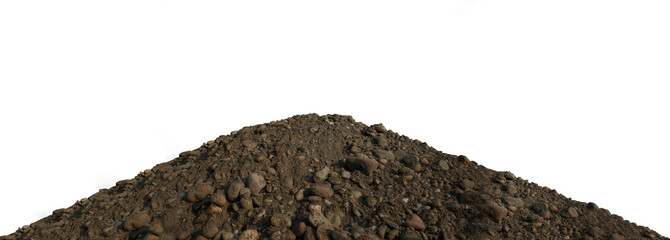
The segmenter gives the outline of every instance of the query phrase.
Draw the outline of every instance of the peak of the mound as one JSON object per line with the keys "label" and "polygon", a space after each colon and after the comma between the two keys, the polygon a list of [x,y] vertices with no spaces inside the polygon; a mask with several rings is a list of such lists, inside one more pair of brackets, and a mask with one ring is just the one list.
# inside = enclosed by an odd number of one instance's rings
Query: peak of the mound
{"label": "peak of the mound", "polygon": [[144,171],[132,179],[120,181],[111,189],[103,189],[68,208],[56,210],[49,216],[0,239],[219,239],[325,240],[370,239],[374,240],[465,239],[666,239],[650,229],[638,226],[593,204],[573,201],[547,188],[538,186],[507,172],[497,172],[481,166],[465,157],[442,153],[417,140],[413,140],[390,131],[380,124],[370,126],[357,122],[351,116],[307,114],[244,128],[206,143],[194,150],[181,153],[177,158]]}

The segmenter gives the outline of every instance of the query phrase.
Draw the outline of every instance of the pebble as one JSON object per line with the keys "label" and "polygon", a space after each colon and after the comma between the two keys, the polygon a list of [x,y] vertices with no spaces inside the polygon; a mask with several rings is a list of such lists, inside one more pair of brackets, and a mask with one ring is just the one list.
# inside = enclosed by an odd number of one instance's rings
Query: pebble
{"label": "pebble", "polygon": [[260,236],[257,230],[249,229],[251,230],[246,230],[239,236],[238,240],[257,240],[259,237]]}
{"label": "pebble", "polygon": [[229,232],[222,232],[221,235],[221,240],[231,240],[236,236],[233,233]]}
{"label": "pebble", "polygon": [[440,169],[445,171],[449,169],[449,165],[448,165],[447,161],[443,160],[440,160],[438,163],[438,165]]}
{"label": "pebble", "polygon": [[304,191],[305,191],[304,189],[300,189],[295,195],[295,199],[298,201],[300,201],[304,199]]}
{"label": "pebble", "polygon": [[324,216],[323,212],[319,209],[310,209],[310,215],[309,213],[308,219],[310,223],[313,227],[317,227],[321,225],[326,225],[332,227],[332,225],[330,221]]}
{"label": "pebble", "polygon": [[251,196],[251,191],[250,189],[245,187],[246,188],[242,188],[239,192],[239,198],[250,198]]}
{"label": "pebble", "polygon": [[211,196],[211,202],[220,207],[226,208],[228,205],[229,204],[227,200],[225,195],[222,193],[220,192]]}
{"label": "pebble", "polygon": [[409,218],[411,219],[406,220],[405,223],[406,226],[414,228],[415,230],[422,231],[424,230],[426,226],[425,225],[421,218],[418,215],[414,214]]}
{"label": "pebble", "polygon": [[237,199],[239,195],[240,190],[243,188],[244,188],[244,183],[240,182],[233,182],[229,187],[227,191],[228,200],[233,201]]}
{"label": "pebble", "polygon": [[392,161],[396,158],[395,157],[393,153],[393,152],[387,150],[378,149],[374,150],[374,154],[379,157],[379,158],[384,159],[391,161]]}
{"label": "pebble", "polygon": [[316,172],[313,177],[314,182],[319,183],[324,181],[327,179],[328,175],[330,172],[330,168],[327,166],[322,169]]}
{"label": "pebble", "polygon": [[372,159],[371,159],[365,155],[360,154],[355,157],[351,157],[347,158],[344,164],[345,168],[349,170],[357,170],[362,172],[368,174],[368,175],[372,173],[378,168],[379,164],[376,160]]}
{"label": "pebble", "polygon": [[351,173],[349,171],[343,170],[345,171],[342,171],[341,177],[345,179],[349,179],[351,177]]}
{"label": "pebble", "polygon": [[511,206],[519,208],[524,206],[524,203],[522,199],[514,197],[505,197],[504,199],[503,197],[503,202],[509,206]]}
{"label": "pebble", "polygon": [[295,235],[299,237],[303,236],[307,227],[305,223],[304,222],[300,222],[295,228],[294,231]]}
{"label": "pebble", "polygon": [[497,223],[501,222],[503,218],[507,216],[508,212],[508,211],[505,207],[501,206],[495,202],[493,201],[489,201],[484,205],[484,210],[488,213],[492,220],[496,221]]}
{"label": "pebble", "polygon": [[202,183],[197,183],[193,186],[191,188],[186,195],[185,198],[187,201],[192,202],[198,201],[213,193],[214,191],[213,187],[209,184],[204,183],[200,182]]}
{"label": "pebble", "polygon": [[615,234],[617,233],[613,234],[612,234],[609,239],[612,240],[625,240],[625,237],[619,234]]}
{"label": "pebble", "polygon": [[249,209],[253,208],[253,204],[252,199],[248,198],[244,198],[240,200],[240,206],[244,209]]}
{"label": "pebble", "polygon": [[151,220],[150,216],[148,214],[141,212],[136,212],[132,214],[124,221],[122,226],[124,230],[129,231],[133,231],[145,226],[148,226]]}
{"label": "pebble", "polygon": [[203,227],[202,231],[201,232],[202,235],[207,238],[210,239],[215,236],[216,233],[220,231],[219,230],[216,224],[212,221],[208,221]]}
{"label": "pebble", "polygon": [[319,240],[330,240],[328,237],[328,230],[333,228],[325,225],[321,225],[316,228],[316,239]]}
{"label": "pebble", "polygon": [[368,196],[367,198],[366,196],[366,205],[369,207],[373,207],[377,204],[377,200],[376,198],[372,196]]}
{"label": "pebble", "polygon": [[459,188],[460,187],[465,191],[473,189],[475,187],[475,183],[472,181],[467,179],[463,179],[459,184]]}
{"label": "pebble", "polygon": [[316,185],[310,188],[312,194],[325,198],[329,198],[333,196],[334,194],[334,192],[330,186],[326,184],[318,184],[320,185]]}
{"label": "pebble", "polygon": [[285,216],[276,214],[277,215],[273,215],[270,219],[270,222],[273,227],[283,227],[284,225],[284,217]]}
{"label": "pebble", "polygon": [[164,233],[164,229],[162,224],[156,223],[154,223],[149,226],[148,231],[150,233],[159,236]]}
{"label": "pebble", "polygon": [[401,235],[399,238],[401,240],[419,240],[423,239],[416,234],[417,233],[411,232],[406,232],[402,234]]}
{"label": "pebble", "polygon": [[577,208],[571,207],[570,206],[567,210],[567,213],[569,217],[574,218],[578,217],[579,215],[576,209]]}
{"label": "pebble", "polygon": [[251,194],[256,195],[258,195],[263,188],[265,188],[266,184],[265,178],[261,175],[257,173],[251,173],[247,179],[246,183],[247,187],[251,190]]}
{"label": "pebble", "polygon": [[350,240],[350,238],[344,233],[342,233],[338,231],[332,231],[331,230],[330,235],[332,239],[333,240]]}

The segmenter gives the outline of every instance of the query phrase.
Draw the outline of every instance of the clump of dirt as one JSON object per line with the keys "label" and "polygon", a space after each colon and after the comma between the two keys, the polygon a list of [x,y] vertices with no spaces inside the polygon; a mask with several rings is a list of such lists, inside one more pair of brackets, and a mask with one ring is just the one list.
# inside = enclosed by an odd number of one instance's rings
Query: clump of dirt
{"label": "clump of dirt", "polygon": [[668,239],[649,229],[627,221],[592,203],[573,201],[546,187],[542,187],[507,172],[498,172],[479,165],[466,157],[441,153],[424,143],[390,131],[380,124],[369,126],[355,121],[350,116],[308,114],[270,123],[248,127],[208,142],[197,149],[181,153],[177,158],[144,171],[132,179],[120,181],[115,186],[78,201],[72,207],[55,210],[53,214],[0,239],[177,239],[254,240],[259,239],[282,240],[343,240],[500,239]]}

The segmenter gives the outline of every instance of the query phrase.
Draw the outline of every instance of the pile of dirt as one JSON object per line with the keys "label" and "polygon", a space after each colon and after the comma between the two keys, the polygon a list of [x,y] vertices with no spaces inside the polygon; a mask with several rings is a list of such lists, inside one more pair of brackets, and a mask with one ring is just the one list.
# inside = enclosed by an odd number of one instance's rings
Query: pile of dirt
{"label": "pile of dirt", "polygon": [[573,201],[546,187],[542,187],[507,172],[498,172],[479,165],[466,157],[441,153],[424,143],[390,131],[380,124],[370,126],[357,122],[349,116],[308,114],[270,123],[248,127],[208,142],[198,149],[181,153],[177,158],[140,173],[135,178],[118,182],[115,186],[78,201],[69,208],[55,210],[53,214],[0,239],[187,239],[246,240],[266,239],[277,240],[349,240],[490,239],[668,239],[645,227],[638,226],[591,203]]}

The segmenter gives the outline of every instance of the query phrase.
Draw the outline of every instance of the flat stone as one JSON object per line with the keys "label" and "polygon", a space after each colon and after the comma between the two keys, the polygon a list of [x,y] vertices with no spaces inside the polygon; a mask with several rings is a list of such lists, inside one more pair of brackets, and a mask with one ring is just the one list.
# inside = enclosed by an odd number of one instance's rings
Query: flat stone
{"label": "flat stone", "polygon": [[445,171],[449,169],[449,165],[448,165],[447,161],[443,160],[440,160],[438,163],[438,165],[441,170],[445,170]]}
{"label": "flat stone", "polygon": [[347,169],[352,171],[355,170],[360,171],[366,174],[371,174],[378,168],[379,164],[377,161],[366,156],[361,154],[357,155],[359,156],[354,157],[350,157],[346,159],[344,165]]}
{"label": "flat stone", "polygon": [[409,218],[411,219],[406,220],[405,223],[406,226],[414,228],[415,230],[422,231],[424,230],[426,226],[425,225],[421,218],[418,215],[414,214]]}
{"label": "flat stone", "polygon": [[124,230],[129,231],[133,231],[138,229],[142,227],[148,226],[151,220],[150,216],[148,214],[141,212],[136,212],[132,214],[124,221],[122,226]]}
{"label": "flat stone", "polygon": [[212,194],[214,191],[213,187],[209,184],[200,182],[202,183],[197,183],[193,186],[191,188],[187,193],[185,197],[186,201],[193,202],[201,200],[207,196],[208,195]]}
{"label": "flat stone", "polygon": [[257,173],[251,173],[247,179],[246,183],[247,187],[251,190],[251,194],[256,195],[258,195],[263,188],[265,188],[266,184],[265,178],[261,175]]}
{"label": "flat stone", "polygon": [[233,182],[228,188],[227,192],[228,200],[232,201],[231,202],[236,200],[238,198],[240,190],[243,188],[244,188],[244,183],[240,182]]}
{"label": "flat stone", "polygon": [[239,236],[238,240],[256,240],[258,239],[260,235],[257,230],[249,229],[251,230],[246,230]]}
{"label": "flat stone", "polygon": [[567,213],[569,217],[574,218],[578,217],[579,215],[576,209],[577,208],[571,207],[570,206],[567,210]]}
{"label": "flat stone", "polygon": [[330,168],[327,166],[323,168],[315,173],[313,177],[314,182],[319,183],[324,181],[327,179],[328,175],[330,172]]}
{"label": "flat stone", "polygon": [[325,198],[329,198],[333,196],[334,194],[333,190],[332,189],[329,185],[325,184],[318,184],[320,185],[316,185],[310,188],[311,193],[314,195],[319,196]]}
{"label": "flat stone", "polygon": [[377,149],[373,151],[374,154],[380,158],[382,158],[391,161],[395,160],[395,156],[392,151],[385,150],[381,149]]}

